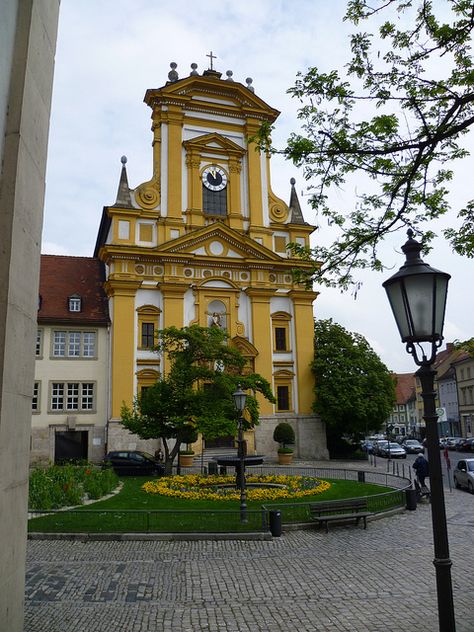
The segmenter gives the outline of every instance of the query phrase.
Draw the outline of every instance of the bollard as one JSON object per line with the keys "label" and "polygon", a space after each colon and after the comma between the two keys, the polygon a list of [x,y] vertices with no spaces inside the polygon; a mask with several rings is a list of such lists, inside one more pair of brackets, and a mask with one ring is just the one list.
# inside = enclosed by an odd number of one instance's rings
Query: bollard
{"label": "bollard", "polygon": [[365,472],[363,471],[358,471],[358,482],[365,483]]}
{"label": "bollard", "polygon": [[280,537],[282,533],[282,529],[281,512],[280,510],[270,510],[269,513],[269,524],[271,535],[274,537]]}
{"label": "bollard", "polygon": [[406,509],[411,511],[416,510],[417,506],[417,501],[416,490],[411,488],[406,490]]}

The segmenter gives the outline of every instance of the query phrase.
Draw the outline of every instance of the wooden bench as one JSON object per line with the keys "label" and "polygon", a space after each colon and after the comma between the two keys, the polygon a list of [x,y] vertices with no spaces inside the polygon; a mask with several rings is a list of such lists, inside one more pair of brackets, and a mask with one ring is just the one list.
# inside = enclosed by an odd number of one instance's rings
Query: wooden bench
{"label": "wooden bench", "polygon": [[355,499],[348,499],[332,501],[320,502],[310,505],[309,510],[311,520],[315,521],[319,525],[324,524],[328,533],[328,526],[329,522],[345,521],[350,520],[355,520],[357,525],[362,518],[364,525],[364,529],[366,529],[366,521],[368,516],[372,515],[372,512],[368,511],[366,498],[357,498]]}

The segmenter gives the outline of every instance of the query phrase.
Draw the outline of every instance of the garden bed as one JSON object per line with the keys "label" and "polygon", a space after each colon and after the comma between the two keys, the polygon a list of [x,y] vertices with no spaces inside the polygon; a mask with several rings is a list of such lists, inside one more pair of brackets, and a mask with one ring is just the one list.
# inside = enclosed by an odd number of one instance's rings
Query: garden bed
{"label": "garden bed", "polygon": [[[78,508],[71,511],[59,512],[31,519],[28,525],[29,532],[84,533],[117,533],[130,532],[141,533],[202,532],[213,533],[267,530],[266,511],[262,509],[262,500],[248,501],[248,523],[241,523],[239,500],[220,501],[199,499],[188,499],[145,493],[141,487],[150,479],[141,477],[123,478],[123,488],[119,493],[109,499],[97,502],[92,507]],[[287,520],[301,522],[307,516],[308,504],[324,500],[332,500],[364,496],[377,498],[389,489],[373,483],[362,483],[350,480],[324,479],[331,484],[324,492],[303,496],[300,503],[291,498],[278,500],[278,505]]]}

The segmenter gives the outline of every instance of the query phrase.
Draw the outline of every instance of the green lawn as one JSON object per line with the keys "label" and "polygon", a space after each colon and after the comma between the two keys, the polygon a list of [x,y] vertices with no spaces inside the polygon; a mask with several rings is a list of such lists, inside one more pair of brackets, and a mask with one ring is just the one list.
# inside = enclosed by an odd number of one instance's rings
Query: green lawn
{"label": "green lawn", "polygon": [[[248,502],[248,524],[240,523],[239,501],[227,501],[219,503],[212,501],[171,498],[142,492],[141,487],[148,478],[138,477],[122,478],[123,486],[121,492],[111,498],[73,510],[60,512],[30,519],[28,527],[31,532],[88,532],[92,533],[111,532],[181,532],[198,531],[220,532],[262,529],[262,502]],[[376,511],[382,500],[377,496],[391,490],[383,486],[350,481],[325,479],[331,481],[331,488],[324,493],[306,497],[297,503],[292,499],[265,504],[269,509],[281,508],[283,522],[307,521],[307,503],[362,496],[369,496],[369,508]],[[388,508],[400,501],[397,493],[384,499],[384,508]]]}

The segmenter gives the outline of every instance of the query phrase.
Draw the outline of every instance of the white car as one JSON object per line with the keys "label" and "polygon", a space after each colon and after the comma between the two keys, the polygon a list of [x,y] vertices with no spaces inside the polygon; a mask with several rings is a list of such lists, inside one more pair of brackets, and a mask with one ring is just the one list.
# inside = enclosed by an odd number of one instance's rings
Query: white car
{"label": "white car", "polygon": [[474,459],[463,459],[458,462],[453,472],[454,483],[456,488],[465,487],[470,493],[474,493]]}

